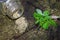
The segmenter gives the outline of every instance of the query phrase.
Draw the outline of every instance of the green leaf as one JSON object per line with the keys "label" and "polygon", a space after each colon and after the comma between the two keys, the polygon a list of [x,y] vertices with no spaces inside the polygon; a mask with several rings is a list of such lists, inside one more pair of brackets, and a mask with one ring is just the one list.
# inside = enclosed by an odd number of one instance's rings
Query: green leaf
{"label": "green leaf", "polygon": [[54,20],[50,20],[50,24],[53,26],[57,27],[57,25],[55,21]]}
{"label": "green leaf", "polygon": [[50,16],[45,16],[44,19],[44,21],[50,20],[51,19]]}
{"label": "green leaf", "polygon": [[42,27],[44,24],[44,22],[40,22],[39,25]]}
{"label": "green leaf", "polygon": [[44,16],[48,16],[49,15],[49,11],[47,10],[46,10],[43,12]]}
{"label": "green leaf", "polygon": [[39,19],[39,17],[37,13],[35,12],[34,12],[33,16],[35,19]]}
{"label": "green leaf", "polygon": [[48,29],[49,25],[47,21],[45,24],[44,22],[44,26],[43,24],[42,28],[47,29]]}
{"label": "green leaf", "polygon": [[41,10],[40,9],[36,9],[36,11],[38,14],[43,15]]}
{"label": "green leaf", "polygon": [[44,22],[44,18],[42,17],[38,20],[40,20],[40,22]]}
{"label": "green leaf", "polygon": [[39,23],[39,20],[38,20],[34,23],[37,24]]}
{"label": "green leaf", "polygon": [[43,15],[38,14],[35,12],[34,11],[33,17],[38,20],[39,20],[39,18]]}

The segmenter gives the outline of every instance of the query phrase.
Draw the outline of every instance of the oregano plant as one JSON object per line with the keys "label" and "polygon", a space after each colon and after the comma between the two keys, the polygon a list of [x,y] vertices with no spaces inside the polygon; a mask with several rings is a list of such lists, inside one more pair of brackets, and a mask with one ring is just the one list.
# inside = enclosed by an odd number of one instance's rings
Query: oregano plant
{"label": "oregano plant", "polygon": [[48,15],[50,14],[48,10],[45,10],[43,13],[40,9],[36,9],[33,15],[33,16],[35,19],[36,20],[35,24],[39,24],[39,26],[40,26],[44,29],[48,29],[50,25],[56,27],[57,25],[55,21],[51,18],[52,17]]}

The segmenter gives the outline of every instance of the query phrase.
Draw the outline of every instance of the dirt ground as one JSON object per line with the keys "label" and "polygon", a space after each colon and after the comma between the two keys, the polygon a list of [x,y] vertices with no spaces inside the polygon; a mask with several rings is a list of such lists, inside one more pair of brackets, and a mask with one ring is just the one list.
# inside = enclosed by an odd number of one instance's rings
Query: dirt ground
{"label": "dirt ground", "polygon": [[[43,11],[46,9],[52,12],[51,13],[51,14],[58,15],[59,17],[60,13],[59,11],[60,9],[59,10],[60,4],[59,6],[60,1],[58,0],[24,0],[26,1],[23,0],[22,2],[25,8],[25,13],[24,11],[25,17],[29,20],[27,21],[32,22],[32,20],[34,20],[33,17],[33,15],[32,15],[35,9],[38,8],[42,10]],[[44,30],[41,28],[38,30],[37,31],[38,27],[34,29],[33,29],[22,36],[17,39],[20,40],[60,40],[59,34],[60,36],[60,30],[59,32],[60,27],[59,24],[60,26],[60,21],[58,19],[57,22],[58,26],[59,27],[55,28],[52,27],[48,29],[50,30]],[[31,27],[30,25],[28,29]],[[53,11],[50,10],[55,10]],[[30,23],[32,24],[34,23]],[[30,19],[31,19],[31,20],[30,21]],[[34,22],[35,21],[33,21],[33,22]],[[33,25],[33,27],[34,27],[34,26]]]}
{"label": "dirt ground", "polygon": [[[14,27],[14,20],[9,19],[8,17],[4,16],[1,14],[0,15],[0,33],[1,37],[0,35],[0,40],[60,40],[60,21],[58,19],[57,21],[58,27],[57,28],[51,27],[47,30],[45,30],[41,28],[37,27],[39,26],[34,24],[35,21],[33,17],[33,13],[37,7],[38,8],[41,9],[43,11],[46,9],[52,12],[51,13],[52,14],[60,16],[60,1],[58,0],[21,0],[22,4],[23,5],[25,10],[23,16],[26,17],[27,21],[28,19],[29,24],[28,28],[26,30],[23,34],[19,35],[19,33],[16,34]],[[53,10],[54,11],[52,11],[52,10]],[[7,19],[8,19],[8,20],[7,21]],[[6,26],[6,27],[5,28],[5,26]],[[10,27],[7,27],[8,26]],[[39,28],[39,29],[38,30],[38,28]],[[8,30],[8,31],[7,32],[7,30]]]}

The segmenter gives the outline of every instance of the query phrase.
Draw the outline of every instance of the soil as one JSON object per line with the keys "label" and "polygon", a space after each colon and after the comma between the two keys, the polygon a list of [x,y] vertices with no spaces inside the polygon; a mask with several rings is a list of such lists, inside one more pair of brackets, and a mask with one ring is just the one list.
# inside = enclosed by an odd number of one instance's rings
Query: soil
{"label": "soil", "polygon": [[[53,1],[52,0],[21,0],[23,6],[24,6],[25,10],[23,15],[28,21],[29,22],[29,25],[28,27],[24,33],[20,35],[18,33],[16,34],[16,32],[14,31],[15,29],[13,29],[14,27],[11,27],[11,29],[10,29],[11,31],[7,31],[7,32],[5,32],[3,31],[3,28],[5,28],[5,26],[3,26],[3,24],[6,25],[8,24],[8,27],[9,25],[14,25],[14,22],[13,22],[14,20],[11,20],[8,17],[5,18],[5,17],[2,16],[0,17],[0,25],[2,25],[2,26],[0,26],[0,27],[2,27],[2,28],[0,28],[0,35],[2,34],[2,36],[0,36],[0,40],[60,40],[60,21],[59,20],[56,21],[57,22],[57,24],[58,25],[57,28],[55,28],[51,26],[48,30],[45,30],[43,28],[39,28],[39,26],[34,24],[35,20],[34,21],[33,14],[36,8],[38,8],[41,9],[43,11],[47,9],[48,10],[51,11],[51,14],[54,14],[54,15],[59,15],[60,12],[59,9],[60,10],[60,5],[59,5],[60,1],[59,0],[57,1],[56,0],[53,0]],[[5,19],[7,20],[8,19],[9,19],[8,21],[5,21]],[[12,32],[12,34],[11,33],[9,34],[9,32]],[[6,33],[8,33],[8,37]],[[51,10],[54,10],[54,11],[51,11]],[[9,22],[9,20],[11,21]],[[11,24],[11,22],[13,23]],[[13,31],[11,29],[13,29]],[[6,23],[6,22],[8,22]],[[58,4],[58,5],[57,5]],[[7,18],[7,19],[6,18]],[[2,21],[3,21],[3,22]],[[10,23],[10,24],[9,24]],[[5,30],[6,30],[6,29]],[[4,33],[3,32],[4,32]],[[3,34],[2,33],[3,33]],[[4,38],[4,39],[3,39]]]}
{"label": "soil", "polygon": [[[56,0],[50,0],[48,1],[48,0],[38,0],[37,2],[36,0],[26,0],[24,1],[24,0],[22,0],[22,3],[24,6],[25,7],[25,11],[24,14],[27,19],[29,22],[34,22],[35,21],[33,17],[33,15],[32,15],[36,8],[38,8],[40,9],[43,11],[46,9],[49,10],[52,12],[51,14],[57,15],[60,16],[59,14],[60,12],[59,11],[60,9],[59,9],[60,5],[58,3],[60,2],[56,1]],[[29,30],[28,32],[26,32],[15,40],[60,40],[59,34],[60,35],[60,32],[59,29],[60,29],[60,26],[59,26],[60,21],[59,20],[57,20],[57,25],[58,25],[57,28],[51,27],[48,30],[45,30],[41,28],[38,30],[38,26],[37,27],[33,26],[32,30]],[[30,25],[28,29],[30,29],[31,26]],[[30,24],[34,24],[34,23],[30,23]],[[54,11],[51,11],[51,10],[54,10]],[[55,5],[53,5],[54,3]],[[54,6],[56,6],[54,7]],[[57,4],[58,4],[58,5]],[[58,6],[59,5],[59,6]],[[53,7],[53,8],[52,7]],[[35,28],[34,27],[35,27]],[[39,34],[38,34],[39,33]]]}

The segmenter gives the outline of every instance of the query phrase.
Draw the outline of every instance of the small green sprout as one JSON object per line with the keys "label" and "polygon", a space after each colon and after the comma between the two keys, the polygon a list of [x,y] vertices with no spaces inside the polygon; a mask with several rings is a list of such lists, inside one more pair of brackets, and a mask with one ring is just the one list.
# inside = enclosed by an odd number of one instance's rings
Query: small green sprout
{"label": "small green sprout", "polygon": [[43,13],[40,9],[36,9],[36,10],[33,15],[33,17],[34,17],[36,21],[35,24],[40,24],[38,25],[45,29],[48,29],[50,25],[54,26],[55,28],[57,26],[55,21],[53,20],[52,19],[49,15],[49,11],[47,10],[46,9]]}

